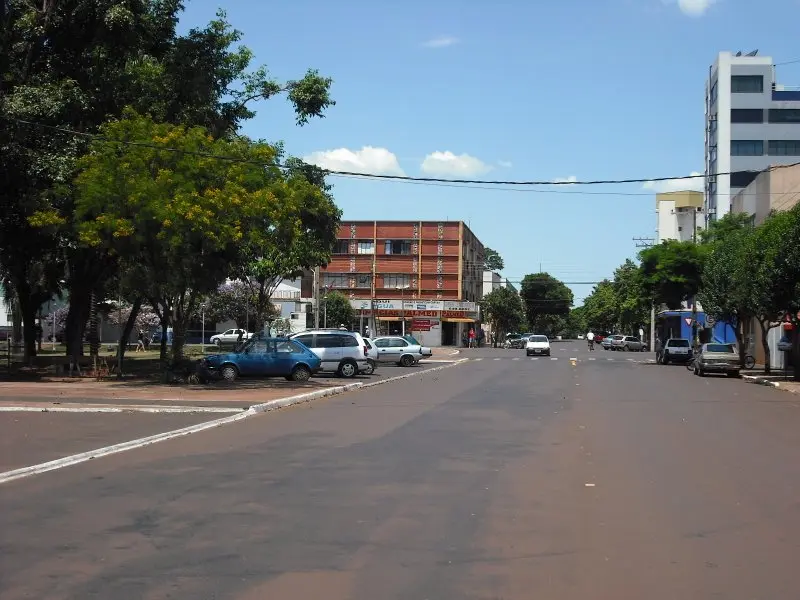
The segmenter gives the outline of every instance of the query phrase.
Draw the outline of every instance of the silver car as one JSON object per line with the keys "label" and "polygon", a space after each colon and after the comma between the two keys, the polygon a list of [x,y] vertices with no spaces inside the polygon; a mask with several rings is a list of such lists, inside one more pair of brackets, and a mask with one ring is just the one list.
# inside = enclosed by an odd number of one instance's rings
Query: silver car
{"label": "silver car", "polygon": [[612,336],[611,347],[612,350],[623,351],[635,351],[639,352],[644,350],[644,345],[637,337],[631,336]]}
{"label": "silver car", "polygon": [[694,375],[703,376],[707,373],[724,373],[729,377],[738,377],[740,373],[740,357],[736,352],[733,344],[719,343],[707,343],[702,345],[699,354],[694,356]]}
{"label": "silver car", "polygon": [[371,372],[372,368],[368,360],[369,356],[369,350],[359,333],[343,330],[320,329],[304,331],[291,335],[288,339],[296,339],[315,353],[322,360],[321,371],[336,372],[339,376],[350,378],[357,376],[361,372],[365,373]]}
{"label": "silver car", "polygon": [[423,358],[432,354],[431,349],[412,342],[408,339],[400,336],[383,336],[372,339],[372,343],[378,351],[378,358],[379,362],[393,362],[405,367],[409,367],[417,363]]}

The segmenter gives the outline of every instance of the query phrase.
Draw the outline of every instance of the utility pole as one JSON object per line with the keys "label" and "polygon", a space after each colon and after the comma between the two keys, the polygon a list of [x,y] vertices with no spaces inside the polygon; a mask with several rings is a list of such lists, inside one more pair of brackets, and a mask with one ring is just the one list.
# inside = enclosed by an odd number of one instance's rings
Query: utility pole
{"label": "utility pole", "polygon": [[313,269],[313,287],[312,294],[314,310],[314,328],[319,329],[320,312],[319,301],[319,268],[318,266]]}
{"label": "utility pole", "polygon": [[[651,302],[650,325],[650,329],[649,346],[651,351],[654,351],[655,333],[655,306],[654,302]],[[635,243],[637,248],[649,248],[653,246],[655,242],[655,238],[638,238],[634,237],[633,240]]]}

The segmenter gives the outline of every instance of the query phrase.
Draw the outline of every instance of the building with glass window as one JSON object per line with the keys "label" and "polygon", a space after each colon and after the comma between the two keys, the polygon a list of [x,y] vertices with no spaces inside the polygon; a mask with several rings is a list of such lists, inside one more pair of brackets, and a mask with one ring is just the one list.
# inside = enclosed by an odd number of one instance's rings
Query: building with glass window
{"label": "building with glass window", "polygon": [[754,180],[758,173],[772,165],[800,163],[800,86],[789,87],[776,83],[776,66],[771,57],[759,56],[755,50],[749,54],[721,52],[710,67],[706,86],[705,185],[705,213],[707,222],[721,218],[730,212],[732,198]]}
{"label": "building with glass window", "polygon": [[342,223],[330,264],[321,270],[319,283],[322,290],[322,303],[326,291],[339,290],[349,297],[356,311],[360,330],[370,327],[370,334],[402,332],[412,333],[425,345],[458,345],[464,333],[472,326],[477,327],[479,318],[477,302],[482,298],[484,246],[463,221],[347,221]]}

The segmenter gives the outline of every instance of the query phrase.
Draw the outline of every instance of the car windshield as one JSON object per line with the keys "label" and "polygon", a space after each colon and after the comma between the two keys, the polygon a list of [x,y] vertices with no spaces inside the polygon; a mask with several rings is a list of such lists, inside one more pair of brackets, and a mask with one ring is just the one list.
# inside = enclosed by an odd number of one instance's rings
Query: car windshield
{"label": "car windshield", "polygon": [[685,339],[673,339],[669,341],[668,345],[672,347],[689,347],[690,345],[689,340]]}
{"label": "car windshield", "polygon": [[732,344],[709,344],[705,347],[707,352],[722,353],[734,353],[734,348]]}
{"label": "car windshield", "polygon": [[548,338],[546,336],[540,335],[533,335],[535,336],[531,336],[530,341],[535,342],[548,342]]}

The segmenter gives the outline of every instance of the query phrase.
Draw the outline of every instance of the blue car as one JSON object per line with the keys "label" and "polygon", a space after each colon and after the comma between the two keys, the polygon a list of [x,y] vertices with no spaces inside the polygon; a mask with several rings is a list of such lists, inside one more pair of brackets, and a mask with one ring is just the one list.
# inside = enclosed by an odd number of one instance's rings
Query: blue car
{"label": "blue car", "polygon": [[200,361],[200,374],[203,379],[221,379],[232,382],[240,376],[284,376],[287,380],[302,382],[308,381],[312,374],[318,372],[321,367],[321,361],[312,351],[300,342],[283,338],[257,338],[249,341],[240,352],[212,355],[206,357]]}

